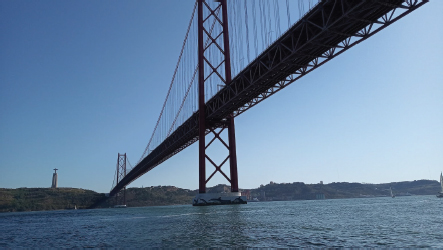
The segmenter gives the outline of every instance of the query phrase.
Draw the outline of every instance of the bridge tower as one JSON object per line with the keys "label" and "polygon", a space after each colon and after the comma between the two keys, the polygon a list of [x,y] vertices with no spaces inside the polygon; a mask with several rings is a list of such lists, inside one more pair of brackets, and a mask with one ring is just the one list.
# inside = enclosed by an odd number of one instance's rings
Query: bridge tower
{"label": "bridge tower", "polygon": [[[116,183],[119,183],[126,175],[126,161],[127,161],[126,157],[126,153],[122,154],[118,153],[116,178],[117,178]],[[121,195],[121,191],[120,193],[116,195],[116,201],[117,205],[126,205],[126,187],[124,187],[123,190],[121,198],[118,197]]]}
{"label": "bridge tower", "polygon": [[[206,0],[198,0],[198,98],[199,120],[199,193],[193,201],[193,205],[209,205],[208,201],[212,199],[216,203],[246,203],[246,198],[242,196],[238,189],[237,158],[236,153],[235,130],[234,117],[232,113],[220,121],[206,120],[205,89],[205,83],[212,74],[217,75],[222,86],[231,84],[231,71],[227,7],[226,0],[218,0],[216,5],[212,9]],[[221,173],[231,184],[231,193],[215,194],[206,194],[206,184],[217,172]],[[206,153],[206,149],[211,145],[214,140],[218,140],[228,149],[229,154],[221,164],[217,165]],[[212,61],[207,50],[212,46],[217,47],[222,61]],[[215,167],[215,171],[206,179],[206,159]],[[230,178],[220,168],[229,160],[230,166]],[[213,25],[220,25],[221,27],[213,35],[209,22],[215,20]],[[227,128],[228,132],[228,144],[220,136],[221,132]],[[214,138],[206,145],[205,135],[213,132]],[[224,75],[219,72],[222,66],[224,64]],[[218,132],[213,129],[214,127],[221,128]],[[205,40],[209,40],[208,45],[203,44]],[[205,16],[203,9],[207,10]],[[205,65],[207,68],[205,76]]]}

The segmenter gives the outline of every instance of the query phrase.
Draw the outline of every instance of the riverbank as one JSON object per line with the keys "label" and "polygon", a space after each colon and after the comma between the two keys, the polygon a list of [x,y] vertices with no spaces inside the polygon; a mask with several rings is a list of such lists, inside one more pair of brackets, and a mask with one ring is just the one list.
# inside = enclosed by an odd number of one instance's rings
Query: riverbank
{"label": "riverbank", "polygon": [[75,188],[24,188],[10,189],[0,188],[0,212],[31,211],[53,210],[74,209],[76,208],[81,209],[91,208],[95,204],[106,199],[105,194],[98,193],[93,191]]}
{"label": "riverbank", "polygon": [[[248,194],[250,199],[256,198],[261,201],[278,201],[301,200],[330,199],[355,198],[365,198],[389,196],[391,187],[396,196],[425,195],[435,195],[440,189],[440,185],[437,181],[425,180],[412,181],[378,184],[356,183],[349,183],[345,182],[324,184],[306,184],[301,182],[285,183],[276,183],[272,182],[254,189],[246,189],[240,190]],[[0,188],[0,212],[33,211],[53,210],[103,208],[112,207],[117,204],[123,204],[121,196],[108,198],[105,194],[83,189],[73,188],[24,188],[10,189]],[[183,189],[172,186],[152,186],[141,188],[127,188],[126,193],[126,206],[133,207],[179,205],[191,204],[192,200],[199,191]],[[229,192],[230,186],[221,184],[207,189],[209,193]]]}

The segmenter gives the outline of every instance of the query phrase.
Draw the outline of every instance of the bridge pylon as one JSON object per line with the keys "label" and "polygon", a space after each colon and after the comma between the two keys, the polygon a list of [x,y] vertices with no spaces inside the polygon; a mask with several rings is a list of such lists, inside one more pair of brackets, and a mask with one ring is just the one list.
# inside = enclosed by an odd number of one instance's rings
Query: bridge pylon
{"label": "bridge pylon", "polygon": [[[246,204],[246,197],[242,197],[238,187],[237,161],[236,148],[234,115],[230,114],[222,120],[210,120],[206,119],[205,90],[205,84],[211,76],[216,75],[222,86],[231,84],[231,70],[230,55],[227,6],[226,0],[220,0],[216,6],[212,7],[204,0],[198,0],[198,88],[199,126],[199,194],[194,198],[193,205],[243,204]],[[217,172],[221,173],[231,184],[231,193],[211,194],[206,194],[206,184]],[[229,154],[219,166],[206,154],[206,150],[215,140],[219,140],[228,150]],[[221,60],[216,61],[213,57],[210,56],[209,50],[211,46],[215,46],[218,50]],[[207,179],[206,174],[206,159],[216,168]],[[220,169],[229,159],[230,167],[230,178]],[[219,136],[226,128],[228,131],[228,141],[227,143]],[[207,145],[206,143],[205,136],[211,133],[215,136]],[[214,29],[214,25],[219,25],[220,29]],[[208,45],[203,44],[205,40],[209,40]],[[218,132],[213,128],[221,128]],[[223,72],[222,65],[224,65],[224,77]]]}
{"label": "bridge pylon", "polygon": [[[127,160],[126,153],[122,154],[118,153],[118,156],[116,170],[116,183],[119,183],[126,175],[126,164]],[[115,206],[118,207],[125,207],[126,205],[126,187],[124,187],[123,190],[116,194],[116,202]]]}

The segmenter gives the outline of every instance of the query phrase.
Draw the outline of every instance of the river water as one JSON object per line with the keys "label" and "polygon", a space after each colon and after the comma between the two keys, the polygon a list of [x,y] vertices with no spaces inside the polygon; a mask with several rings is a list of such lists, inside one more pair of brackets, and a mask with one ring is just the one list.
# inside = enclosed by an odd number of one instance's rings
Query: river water
{"label": "river water", "polygon": [[165,247],[169,248],[184,247],[430,247],[443,248],[443,199],[439,199],[434,196],[410,196],[408,197],[323,200],[272,202],[257,202],[241,205],[194,207],[190,205],[117,209],[102,209],[4,213],[0,214],[0,248],[8,247]]}

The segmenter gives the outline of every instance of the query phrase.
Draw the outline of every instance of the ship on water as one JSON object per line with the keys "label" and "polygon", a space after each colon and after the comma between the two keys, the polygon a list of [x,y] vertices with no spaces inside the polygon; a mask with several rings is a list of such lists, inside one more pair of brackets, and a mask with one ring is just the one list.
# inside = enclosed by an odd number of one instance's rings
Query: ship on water
{"label": "ship on water", "polygon": [[441,190],[436,196],[439,198],[443,198],[443,175],[441,172],[440,179]]}

